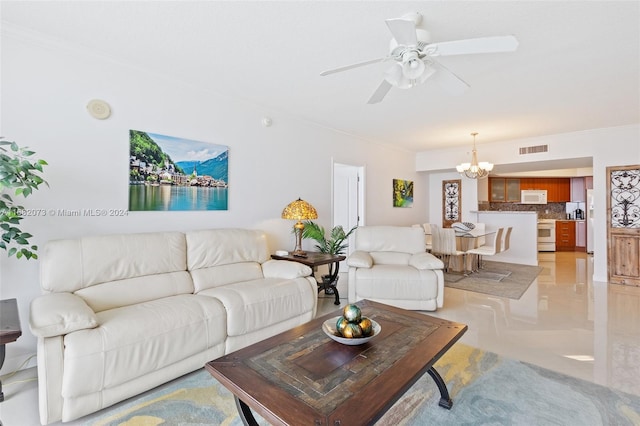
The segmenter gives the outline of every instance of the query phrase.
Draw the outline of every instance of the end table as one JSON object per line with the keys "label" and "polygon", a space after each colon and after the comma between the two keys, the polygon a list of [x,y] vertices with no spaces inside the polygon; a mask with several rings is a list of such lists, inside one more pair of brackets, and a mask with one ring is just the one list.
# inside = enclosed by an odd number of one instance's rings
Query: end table
{"label": "end table", "polygon": [[271,258],[275,260],[284,260],[298,262],[310,267],[315,271],[319,265],[334,264],[335,269],[328,279],[319,281],[316,279],[318,287],[318,293],[325,290],[325,294],[331,294],[326,291],[331,290],[335,296],[334,305],[340,305],[339,294],[337,287],[337,282],[339,267],[339,262],[345,260],[346,256],[315,252],[307,252],[307,257],[294,256],[290,254],[282,256],[276,255],[272,255]]}
{"label": "end table", "polygon": [[[16,341],[22,335],[16,299],[7,299],[5,300],[0,300],[0,369],[3,366],[5,358],[5,344]],[[2,384],[0,380],[0,402],[4,401],[4,394],[2,390]]]}

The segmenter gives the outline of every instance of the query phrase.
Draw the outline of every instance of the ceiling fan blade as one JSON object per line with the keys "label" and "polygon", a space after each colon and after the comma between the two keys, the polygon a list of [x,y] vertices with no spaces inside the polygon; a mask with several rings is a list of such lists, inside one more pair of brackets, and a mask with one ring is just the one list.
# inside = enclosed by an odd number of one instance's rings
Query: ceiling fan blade
{"label": "ceiling fan blade", "polygon": [[470,87],[467,83],[443,65],[433,60],[431,65],[436,68],[436,72],[430,77],[444,88],[448,92],[453,95],[461,95]]}
{"label": "ceiling fan blade", "polygon": [[417,41],[416,26],[415,21],[398,18],[396,19],[389,19],[385,21],[394,38],[399,45],[410,46],[417,46]]}
{"label": "ceiling fan blade", "polygon": [[507,52],[515,51],[519,44],[517,39],[513,35],[505,36],[487,37],[463,40],[445,42],[429,44],[422,50],[430,56],[443,56],[469,54]]}
{"label": "ceiling fan blade", "polygon": [[385,80],[383,80],[371,97],[368,102],[368,104],[373,104],[381,102],[392,87],[390,83]]}
{"label": "ceiling fan blade", "polygon": [[387,57],[366,61],[345,66],[325,71],[319,75],[324,76],[352,69],[376,63],[384,62],[390,58],[388,55]]}

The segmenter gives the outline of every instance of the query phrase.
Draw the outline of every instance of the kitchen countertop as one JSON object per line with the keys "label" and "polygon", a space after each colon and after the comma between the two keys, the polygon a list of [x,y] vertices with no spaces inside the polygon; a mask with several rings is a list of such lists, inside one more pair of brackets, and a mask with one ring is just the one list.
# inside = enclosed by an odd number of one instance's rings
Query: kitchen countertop
{"label": "kitchen countertop", "polygon": [[494,214],[532,214],[537,215],[538,213],[534,211],[510,211],[504,210],[500,211],[492,210],[482,210],[478,211],[470,211],[470,213]]}

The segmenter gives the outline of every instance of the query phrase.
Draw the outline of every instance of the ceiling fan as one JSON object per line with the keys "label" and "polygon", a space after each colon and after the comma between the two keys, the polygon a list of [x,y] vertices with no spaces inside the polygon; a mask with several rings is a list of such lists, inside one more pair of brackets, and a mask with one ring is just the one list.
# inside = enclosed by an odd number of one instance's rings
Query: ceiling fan
{"label": "ceiling fan", "polygon": [[470,87],[467,83],[434,59],[439,56],[485,53],[510,52],[517,50],[518,40],[513,35],[488,37],[436,43],[430,43],[430,36],[428,32],[417,27],[422,21],[422,15],[416,11],[398,18],[385,20],[393,38],[390,43],[390,53],[385,57],[353,64],[325,71],[319,75],[324,76],[372,64],[393,61],[393,65],[385,72],[383,80],[369,100],[369,105],[381,102],[392,87],[403,89],[408,89],[424,82],[431,77],[442,85],[444,89],[453,94],[461,94]]}

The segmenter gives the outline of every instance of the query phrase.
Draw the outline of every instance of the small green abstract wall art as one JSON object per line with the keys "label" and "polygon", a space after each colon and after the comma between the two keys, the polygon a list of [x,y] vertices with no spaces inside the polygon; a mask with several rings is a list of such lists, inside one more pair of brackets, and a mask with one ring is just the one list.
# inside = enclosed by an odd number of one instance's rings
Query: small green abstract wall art
{"label": "small green abstract wall art", "polygon": [[393,179],[393,207],[398,207],[407,208],[412,207],[413,203],[413,190],[414,182],[409,180]]}

